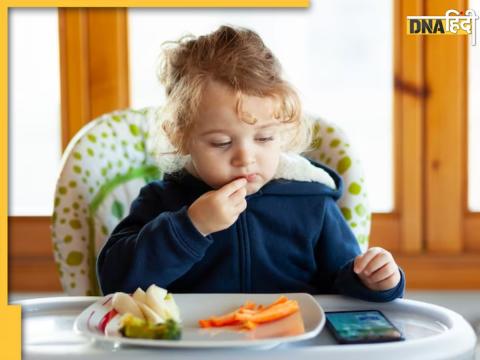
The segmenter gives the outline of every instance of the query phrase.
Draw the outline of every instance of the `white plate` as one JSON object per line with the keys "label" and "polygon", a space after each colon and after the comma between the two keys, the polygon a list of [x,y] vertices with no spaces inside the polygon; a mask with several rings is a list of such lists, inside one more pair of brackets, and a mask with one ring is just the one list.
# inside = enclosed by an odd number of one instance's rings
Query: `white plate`
{"label": "white plate", "polygon": [[300,313],[293,314],[286,318],[274,322],[261,325],[250,331],[240,331],[230,328],[215,328],[203,329],[199,327],[198,320],[207,318],[213,315],[220,315],[232,311],[240,306],[247,300],[260,304],[267,305],[278,299],[281,294],[174,294],[174,299],[179,307],[182,320],[182,336],[180,340],[160,340],[124,338],[113,330],[108,336],[103,333],[91,322],[95,312],[105,311],[105,297],[94,303],[84,310],[76,319],[74,323],[74,330],[78,333],[98,341],[104,341],[124,345],[150,346],[157,347],[203,348],[244,347],[272,347],[281,343],[299,341],[314,337],[323,329],[325,322],[325,315],[323,310],[311,295],[304,293],[287,293],[286,296],[290,299],[297,300],[300,308]]}

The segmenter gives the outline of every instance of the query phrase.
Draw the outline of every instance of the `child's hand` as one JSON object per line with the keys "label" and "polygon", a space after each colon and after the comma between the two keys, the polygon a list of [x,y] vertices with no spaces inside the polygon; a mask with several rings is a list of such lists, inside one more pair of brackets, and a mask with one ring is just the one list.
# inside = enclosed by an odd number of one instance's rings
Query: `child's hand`
{"label": "child's hand", "polygon": [[208,192],[199,197],[196,201],[192,203],[188,210],[188,214],[192,222],[199,232],[205,236],[211,233],[225,229],[232,225],[237,219],[240,214],[246,209],[247,205],[245,198],[247,193],[246,186],[247,182],[245,178],[239,178],[225,185],[221,188],[217,190]]}
{"label": "child's hand", "polygon": [[378,247],[374,247],[369,249],[363,254],[356,257],[354,261],[354,271],[359,277],[363,284],[371,290],[388,290],[394,288],[399,282],[401,278],[400,272],[398,266],[389,252],[382,248]]}

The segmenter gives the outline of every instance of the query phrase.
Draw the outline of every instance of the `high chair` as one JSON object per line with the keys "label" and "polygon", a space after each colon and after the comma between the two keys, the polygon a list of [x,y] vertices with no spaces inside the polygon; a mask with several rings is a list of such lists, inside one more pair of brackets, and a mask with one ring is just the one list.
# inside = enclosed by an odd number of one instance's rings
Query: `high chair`
{"label": "high chair", "polygon": [[[113,228],[128,214],[131,202],[136,198],[141,187],[151,181],[162,178],[164,173],[155,160],[148,137],[149,129],[154,125],[157,114],[157,108],[147,108],[140,110],[127,110],[108,113],[92,121],[81,129],[69,143],[62,157],[61,168],[55,191],[54,210],[52,217],[52,237],[54,256],[64,291],[70,295],[100,295],[96,272],[96,261],[97,255]],[[313,150],[303,155],[326,164],[342,176],[344,183],[344,193],[338,204],[344,216],[356,237],[363,251],[367,248],[370,229],[371,213],[368,203],[363,175],[360,163],[343,132],[335,126],[320,119],[313,119]]]}

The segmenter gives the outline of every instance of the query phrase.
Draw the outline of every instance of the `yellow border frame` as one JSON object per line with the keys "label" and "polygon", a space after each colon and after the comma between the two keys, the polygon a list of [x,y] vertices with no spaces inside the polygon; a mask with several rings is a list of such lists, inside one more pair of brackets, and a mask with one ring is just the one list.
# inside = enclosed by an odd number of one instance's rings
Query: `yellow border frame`
{"label": "yellow border frame", "polygon": [[0,104],[1,113],[0,128],[0,152],[1,156],[0,163],[0,270],[0,313],[4,326],[0,326],[0,343],[2,350],[2,358],[4,353],[6,359],[20,359],[21,335],[21,310],[20,306],[8,306],[8,233],[7,229],[8,179],[8,68],[8,12],[9,4],[1,3],[0,8],[0,50],[1,54],[0,59],[0,81],[1,85]]}
{"label": "yellow border frame", "polygon": [[1,87],[0,94],[0,107],[1,111],[0,130],[0,202],[0,302],[1,325],[0,330],[1,359],[21,359],[21,306],[8,305],[8,240],[7,233],[8,175],[8,11],[10,7],[178,7],[256,7],[309,7],[309,0],[269,0],[219,1],[186,0],[168,1],[149,0],[135,1],[125,1],[121,2],[108,0],[96,1],[48,1],[8,0],[0,3],[0,48],[1,55],[0,64],[0,78]]}
{"label": "yellow border frame", "polygon": [[123,1],[111,0],[93,1],[71,0],[62,1],[56,0],[43,0],[39,1],[27,0],[5,0],[1,6],[2,10],[11,7],[166,7],[174,8],[189,7],[221,7],[225,8],[236,7],[262,7],[267,8],[272,7],[291,7],[300,8],[309,6],[309,0],[218,0],[162,0],[127,0]]}

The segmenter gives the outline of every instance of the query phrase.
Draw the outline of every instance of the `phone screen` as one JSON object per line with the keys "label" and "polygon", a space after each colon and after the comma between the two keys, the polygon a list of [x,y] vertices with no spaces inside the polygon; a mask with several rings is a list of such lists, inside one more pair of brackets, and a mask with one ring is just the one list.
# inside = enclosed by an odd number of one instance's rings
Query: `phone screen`
{"label": "phone screen", "polygon": [[327,326],[336,338],[338,342],[346,344],[355,343],[369,343],[376,342],[399,341],[404,339],[400,331],[378,310],[364,310],[360,311],[350,311],[326,312]]}

